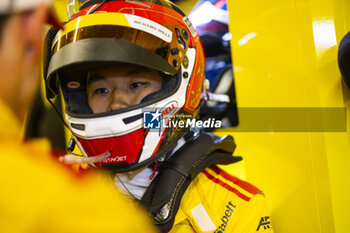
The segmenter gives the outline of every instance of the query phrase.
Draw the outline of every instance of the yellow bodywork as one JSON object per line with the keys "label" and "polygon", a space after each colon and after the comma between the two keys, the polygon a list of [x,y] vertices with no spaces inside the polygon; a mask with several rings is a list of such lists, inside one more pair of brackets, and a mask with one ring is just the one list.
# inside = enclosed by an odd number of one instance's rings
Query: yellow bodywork
{"label": "yellow bodywork", "polygon": [[[319,114],[320,118],[310,120],[310,124],[315,120],[328,124],[343,120],[337,118],[325,119],[329,108],[347,108],[349,104],[350,91],[342,81],[337,64],[337,52],[339,43],[350,27],[350,2],[345,0],[292,0],[248,1],[228,0],[230,17],[231,44],[233,53],[234,72],[238,104],[244,110],[239,112],[241,125],[245,125],[246,118],[242,117],[240,113],[257,108],[299,108],[303,109],[318,108],[324,109],[325,114]],[[339,233],[350,232],[348,221],[349,200],[347,196],[350,190],[350,158],[348,125],[337,132],[291,132],[275,132],[271,121],[271,132],[244,132],[238,127],[234,135],[238,147],[236,153],[243,156],[245,161],[246,179],[264,190],[269,207],[275,232],[292,233],[299,232],[312,233],[316,232]]]}
{"label": "yellow bodywork", "polygon": [[[305,233],[332,232],[343,233],[350,232],[348,221],[348,213],[350,202],[347,196],[350,191],[350,152],[349,147],[350,139],[348,117],[346,119],[330,118],[328,113],[332,108],[343,109],[349,115],[348,109],[350,96],[350,90],[342,81],[337,64],[337,51],[340,40],[350,30],[350,2],[346,0],[276,0],[264,1],[254,0],[248,1],[228,0],[232,38],[231,45],[233,56],[235,82],[239,113],[240,126],[230,131],[237,143],[236,155],[242,155],[245,162],[224,168],[246,179],[264,191],[271,214],[272,222],[275,232],[288,233],[300,232]],[[254,133],[254,128],[246,129],[255,120],[251,113],[256,109],[258,118],[262,109],[280,109],[320,109],[319,118],[301,117],[312,125],[313,121],[321,122],[328,131],[312,132],[304,130],[294,133],[291,126],[284,132],[279,132],[273,121],[268,121],[272,130]],[[55,0],[60,19],[67,20],[66,9],[67,0]],[[334,121],[346,128],[333,130],[326,127]],[[276,123],[287,122],[292,119],[281,120]],[[189,8],[186,0],[182,5]],[[189,13],[190,9],[186,8],[184,12]],[[226,135],[227,131],[218,134]],[[260,117],[269,117],[265,114]]]}

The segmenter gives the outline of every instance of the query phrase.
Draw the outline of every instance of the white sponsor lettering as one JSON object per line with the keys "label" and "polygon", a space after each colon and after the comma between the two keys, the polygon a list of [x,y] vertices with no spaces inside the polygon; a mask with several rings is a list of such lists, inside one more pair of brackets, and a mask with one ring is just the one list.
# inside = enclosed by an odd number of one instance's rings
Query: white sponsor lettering
{"label": "white sponsor lettering", "polygon": [[144,31],[153,35],[169,43],[171,42],[172,38],[172,33],[170,30],[163,26],[155,22],[145,18],[133,15],[125,15],[131,27],[137,29]]}
{"label": "white sponsor lettering", "polygon": [[109,162],[121,162],[126,161],[127,157],[128,156],[116,156],[118,157],[108,158],[104,161]]}

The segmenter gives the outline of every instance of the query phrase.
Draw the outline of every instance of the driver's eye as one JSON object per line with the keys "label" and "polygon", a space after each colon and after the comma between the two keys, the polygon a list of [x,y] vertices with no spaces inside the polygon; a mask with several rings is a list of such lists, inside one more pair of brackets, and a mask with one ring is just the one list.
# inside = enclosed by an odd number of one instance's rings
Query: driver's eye
{"label": "driver's eye", "polygon": [[107,88],[99,88],[95,90],[94,93],[97,94],[101,94],[108,93],[109,92]]}
{"label": "driver's eye", "polygon": [[130,85],[130,89],[134,89],[140,87],[141,87],[147,84],[146,82],[135,82]]}

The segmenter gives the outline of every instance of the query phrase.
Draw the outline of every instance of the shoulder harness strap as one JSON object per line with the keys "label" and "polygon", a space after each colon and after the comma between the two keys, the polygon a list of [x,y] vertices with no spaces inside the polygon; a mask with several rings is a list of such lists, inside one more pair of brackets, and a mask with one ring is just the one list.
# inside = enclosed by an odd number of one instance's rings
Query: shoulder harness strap
{"label": "shoulder harness strap", "polygon": [[217,164],[231,164],[239,161],[243,158],[234,156],[232,154],[236,146],[232,136],[226,136],[222,138],[209,133],[204,133],[187,143],[184,147],[180,148],[168,161],[163,163],[159,168],[159,172],[148,188],[141,200],[141,204],[149,210],[158,226],[162,232],[168,232],[173,226],[176,214],[179,208],[182,196],[194,178],[205,168]]}

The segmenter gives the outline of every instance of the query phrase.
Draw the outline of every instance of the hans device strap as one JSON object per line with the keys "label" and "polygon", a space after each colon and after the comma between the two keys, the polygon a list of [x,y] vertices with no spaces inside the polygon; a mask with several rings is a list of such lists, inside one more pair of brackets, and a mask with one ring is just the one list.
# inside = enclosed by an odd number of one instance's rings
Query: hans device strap
{"label": "hans device strap", "polygon": [[243,158],[233,156],[232,154],[236,146],[232,136],[226,136],[222,138],[209,133],[204,133],[189,142],[183,147],[178,150],[175,154],[171,156],[169,160],[161,165],[159,172],[148,188],[141,200],[141,204],[147,208],[153,216],[156,223],[162,232],[168,232],[172,227],[183,195],[187,188],[195,177],[205,168],[211,166],[218,164],[231,164],[239,161]]}

